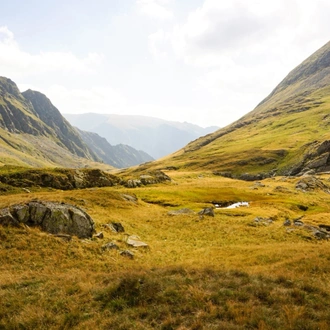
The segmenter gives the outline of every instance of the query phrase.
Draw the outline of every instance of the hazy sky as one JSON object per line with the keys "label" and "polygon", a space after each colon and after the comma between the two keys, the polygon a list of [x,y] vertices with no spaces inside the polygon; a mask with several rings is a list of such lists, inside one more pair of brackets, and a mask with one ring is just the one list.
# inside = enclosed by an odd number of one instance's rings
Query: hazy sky
{"label": "hazy sky", "polygon": [[225,126],[252,110],[293,68],[328,41],[330,34],[330,0],[264,0],[260,1],[250,0],[71,0],[0,0],[0,75],[8,77],[17,83],[21,91],[31,88],[45,93],[62,113],[82,113],[86,112],[147,115],[175,121],[186,121],[204,126],[214,125]]}

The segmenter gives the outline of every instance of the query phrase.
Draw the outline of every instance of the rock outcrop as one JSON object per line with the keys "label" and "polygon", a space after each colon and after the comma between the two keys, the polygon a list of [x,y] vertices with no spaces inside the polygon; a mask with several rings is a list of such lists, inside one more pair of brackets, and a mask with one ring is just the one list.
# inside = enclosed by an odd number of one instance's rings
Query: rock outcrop
{"label": "rock outcrop", "polygon": [[0,182],[15,187],[46,187],[65,190],[97,187],[113,186],[121,183],[121,181],[118,177],[97,169],[62,169],[60,168],[47,171],[42,169],[31,169],[23,168],[12,173],[0,175]]}
{"label": "rock outcrop", "polygon": [[145,185],[155,184],[164,182],[169,181],[171,181],[171,178],[163,172],[159,170],[154,170],[156,171],[151,171],[146,174],[144,174],[140,175],[139,179],[130,179],[126,182],[125,186],[129,188],[133,188],[138,187]]}
{"label": "rock outcrop", "polygon": [[20,224],[25,224],[31,226],[38,226],[45,231],[52,234],[65,234],[78,236],[80,238],[91,238],[94,231],[94,222],[90,216],[80,208],[69,204],[44,201],[32,201],[26,204],[17,204],[4,209],[0,210],[0,224],[17,226]]}
{"label": "rock outcrop", "polygon": [[297,182],[296,187],[297,190],[306,191],[311,191],[319,189],[327,193],[330,193],[330,188],[325,184],[318,178],[314,176],[305,176]]}

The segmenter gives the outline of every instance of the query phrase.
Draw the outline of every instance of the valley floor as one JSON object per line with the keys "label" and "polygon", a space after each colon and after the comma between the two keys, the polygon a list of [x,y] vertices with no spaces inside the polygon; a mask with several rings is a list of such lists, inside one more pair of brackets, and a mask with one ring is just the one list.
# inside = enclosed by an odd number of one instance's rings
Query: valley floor
{"label": "valley floor", "polygon": [[[86,210],[96,222],[96,232],[103,232],[105,238],[79,239],[74,236],[70,242],[24,225],[18,228],[0,226],[0,329],[239,329],[330,329],[330,244],[327,238],[319,240],[315,233],[319,225],[329,225],[330,193],[319,187],[309,190],[296,189],[301,178],[276,177],[258,182],[245,182],[214,176],[208,172],[166,172],[172,179],[171,183],[131,189],[120,187],[86,189],[67,191],[34,189],[29,193],[2,194],[0,201],[0,208],[37,198],[74,204]],[[200,210],[217,204],[248,201],[250,205],[232,209],[214,209],[214,217],[197,215]],[[127,235],[138,235],[149,247],[132,248],[126,245]],[[126,233],[115,233],[105,226],[112,222],[122,223]],[[193,213],[171,215],[167,212],[187,208]],[[101,247],[111,241],[120,248],[107,250]],[[135,253],[132,259],[119,254],[127,249]],[[317,177],[324,185],[328,185],[328,174]],[[123,195],[136,195],[137,201],[124,199]],[[287,218],[292,222],[289,226],[282,225]]]}

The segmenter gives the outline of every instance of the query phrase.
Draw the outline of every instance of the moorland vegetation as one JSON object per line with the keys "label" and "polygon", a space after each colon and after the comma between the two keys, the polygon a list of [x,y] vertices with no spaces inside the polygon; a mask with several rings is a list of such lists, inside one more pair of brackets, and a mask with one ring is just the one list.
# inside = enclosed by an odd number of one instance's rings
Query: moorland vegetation
{"label": "moorland vegetation", "polygon": [[[330,329],[330,258],[329,251],[330,173],[330,137],[328,130],[330,114],[329,86],[330,42],[292,72],[255,110],[236,122],[212,134],[192,142],[176,153],[157,161],[119,171],[106,172],[84,169],[56,169],[55,158],[51,162],[46,153],[40,153],[34,163],[32,154],[21,156],[32,144],[15,143],[16,132],[0,131],[14,148],[3,139],[0,144],[3,165],[0,169],[0,209],[35,200],[49,201],[75,205],[89,214],[94,221],[95,235],[89,239],[54,235],[24,223],[17,226],[0,225],[0,329],[270,329]],[[162,170],[171,179],[160,182],[150,181],[155,170]],[[225,208],[236,201],[249,204],[238,208]],[[44,184],[45,178],[58,184],[71,183],[65,187]],[[109,184],[97,183],[94,174],[109,180]],[[40,118],[28,113],[30,117],[46,129]],[[206,208],[212,208],[211,217],[199,212]],[[143,244],[131,246],[132,237]],[[114,230],[114,224],[121,224],[123,231]],[[40,169],[26,168],[30,161]],[[16,158],[23,167],[13,166]],[[82,158],[75,158],[74,164],[78,164]],[[39,140],[46,140],[46,132]],[[140,184],[143,180],[151,184]]]}

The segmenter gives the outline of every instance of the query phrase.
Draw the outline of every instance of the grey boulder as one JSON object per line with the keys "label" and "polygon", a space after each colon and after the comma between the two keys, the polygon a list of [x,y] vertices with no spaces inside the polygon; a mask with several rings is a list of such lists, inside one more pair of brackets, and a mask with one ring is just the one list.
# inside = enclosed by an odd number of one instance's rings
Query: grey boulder
{"label": "grey boulder", "polygon": [[31,226],[40,226],[45,231],[54,234],[65,234],[78,236],[80,238],[88,238],[92,237],[94,230],[94,222],[90,216],[80,208],[69,204],[44,201],[32,201],[26,204],[17,204],[5,209],[0,210],[0,224],[5,225],[18,225],[21,223]]}

